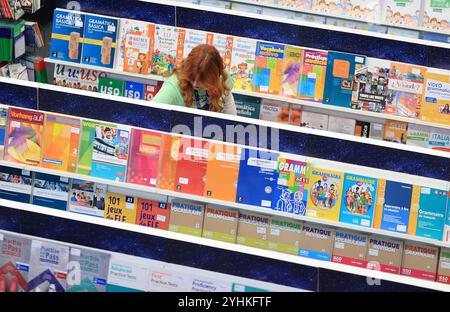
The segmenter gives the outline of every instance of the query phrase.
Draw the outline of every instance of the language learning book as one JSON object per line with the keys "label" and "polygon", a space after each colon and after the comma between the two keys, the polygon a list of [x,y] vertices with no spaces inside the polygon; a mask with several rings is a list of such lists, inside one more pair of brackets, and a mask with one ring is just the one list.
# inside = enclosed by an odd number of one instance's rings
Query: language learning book
{"label": "language learning book", "polygon": [[79,12],[70,10],[56,9],[54,13],[51,38],[50,58],[61,61],[80,63],[82,53],[84,38],[85,15]]}
{"label": "language learning book", "polygon": [[237,230],[238,224],[238,211],[222,207],[219,207],[208,205],[205,211],[204,222],[203,226],[202,237],[209,238],[216,240],[228,242],[232,243],[236,243]]}
{"label": "language learning book", "polygon": [[81,121],[77,118],[58,116],[59,115],[46,114],[43,136],[42,156],[41,161],[41,166],[45,168],[70,172],[76,172],[80,134],[81,130]]}
{"label": "language learning book", "polygon": [[274,196],[274,191],[276,186],[277,176],[277,165],[278,153],[259,151],[261,150],[243,149],[240,164],[239,171],[238,184],[236,198],[236,202],[239,203],[262,207],[271,209]]}
{"label": "language learning book", "polygon": [[355,129],[354,134],[355,136],[368,138],[371,137],[371,124],[370,122],[360,121],[357,120],[355,124]]}
{"label": "language learning book", "polygon": [[450,75],[437,74],[427,71],[425,74],[425,78],[423,95],[420,113],[419,119],[423,121],[448,125],[450,122]]}
{"label": "language learning book", "polygon": [[138,197],[125,195],[117,192],[111,192],[111,186],[106,195],[106,200],[104,214],[104,218],[107,219],[125,223],[136,224],[137,206]]}
{"label": "language learning book", "polygon": [[312,171],[309,186],[309,192],[306,216],[333,221],[338,221],[341,207],[341,200],[344,178],[344,174],[341,172],[328,170],[317,168],[313,168]]}
{"label": "language learning book", "polygon": [[162,83],[161,81],[151,80],[144,86],[144,100],[149,101],[150,101],[154,98],[161,88],[162,87]]}
{"label": "language learning book", "polygon": [[326,74],[325,85],[323,99],[323,103],[343,107],[351,107],[352,91],[352,86],[356,71],[357,71],[365,65],[366,57],[362,55],[331,51],[329,51],[328,54]]}
{"label": "language learning book", "polygon": [[77,173],[112,180],[123,183],[126,179],[126,173],[128,157],[130,129],[124,126],[118,127],[118,125],[88,120],[82,120],[82,130],[80,144],[79,160],[78,162]]}
{"label": "language learning book", "polygon": [[298,255],[304,257],[327,261],[331,261],[333,251],[333,247],[335,238],[335,230],[330,228],[326,228],[321,226],[316,226],[312,224],[303,224],[302,229],[300,234],[299,245],[299,251]]}
{"label": "language learning book", "polygon": [[400,268],[402,263],[403,247],[403,242],[401,241],[390,239],[386,237],[376,236],[370,236],[368,240],[367,253],[366,257],[367,263],[367,268],[369,269],[396,274],[400,274]]}
{"label": "language learning book", "polygon": [[335,239],[332,258],[332,262],[344,264],[358,267],[365,268],[367,267],[367,263],[366,258],[367,250],[368,236],[357,232],[350,231],[337,229],[335,233]]}
{"label": "language learning book", "polygon": [[310,0],[278,0],[278,6],[288,8],[302,10],[307,10],[311,9],[312,1]]}
{"label": "language learning book", "polygon": [[444,0],[424,0],[423,15],[421,21],[421,25],[426,28],[439,31],[442,33],[450,31],[450,24],[449,20],[450,8],[448,1]]}
{"label": "language learning book", "polygon": [[147,291],[149,280],[150,268],[145,264],[141,262],[139,263],[130,259],[124,255],[120,254],[112,254],[110,258],[106,288],[106,292],[143,292]]}
{"label": "language learning book", "polygon": [[450,152],[450,131],[446,129],[432,128],[430,128],[431,130],[430,134],[429,147],[430,148],[437,150],[448,152]]}
{"label": "language learning book", "polygon": [[90,14],[86,14],[85,19],[85,25],[83,43],[82,56],[81,60],[82,64],[110,68],[114,67],[115,54],[117,42],[117,36],[119,20],[115,18]]}
{"label": "language learning book", "polygon": [[285,46],[285,50],[283,62],[282,92],[280,95],[287,97],[294,98],[298,98],[298,92],[299,88],[298,86],[300,77],[302,61],[303,57],[303,51],[301,48],[292,46]]}
{"label": "language learning book", "polygon": [[138,83],[130,81],[125,81],[123,95],[128,98],[144,100],[145,94],[145,84],[141,83]]}
{"label": "language learning book", "polygon": [[24,170],[8,167],[0,166],[0,198],[1,198],[18,202],[30,203],[32,188],[32,174],[29,170]]}
{"label": "language learning book", "polygon": [[[229,35],[222,35],[224,34],[214,33],[216,34],[211,34],[213,35],[213,39],[212,44],[219,52],[222,58],[224,63],[227,70],[230,71],[232,55],[234,37]],[[209,45],[212,42],[208,42]]]}
{"label": "language learning book", "polygon": [[300,126],[303,127],[315,129],[320,130],[328,130],[329,116],[325,114],[315,113],[314,112],[302,111],[301,117],[301,121]]}
{"label": "language learning book", "polygon": [[446,284],[450,284],[450,249],[446,248],[441,248],[440,251],[437,276],[436,281],[442,283]]}
{"label": "language learning book", "polygon": [[254,75],[255,57],[257,42],[256,40],[246,38],[236,37],[234,39],[232,53],[230,73],[231,77],[234,81],[233,86],[234,89],[248,91],[252,91],[252,83]]}
{"label": "language learning book", "polygon": [[262,99],[260,107],[260,114],[259,119],[262,120],[271,121],[275,122],[289,124],[289,116],[290,114],[289,109],[290,105],[287,102],[268,99]]}
{"label": "language learning book", "polygon": [[169,225],[170,211],[170,204],[165,201],[161,200],[160,201],[152,199],[145,199],[139,198],[137,205],[137,213],[136,224],[143,226],[154,228],[158,228],[164,230],[168,230]]}
{"label": "language learning book", "polygon": [[333,132],[351,135],[355,135],[356,120],[354,119],[341,117],[333,116],[329,116],[327,130]]}
{"label": "language learning book", "polygon": [[177,232],[190,235],[197,236],[201,236],[202,232],[205,206],[202,204],[190,201],[185,200],[173,199],[171,203],[171,208],[169,226],[169,231]]}
{"label": "language learning book", "polygon": [[6,134],[4,155],[3,159],[7,161],[12,162],[35,166],[39,166],[42,153],[42,140],[44,124],[44,113],[13,108],[10,108]]}
{"label": "language learning book", "polygon": [[311,164],[305,161],[284,158],[280,156],[277,163],[277,174],[278,176],[274,192],[274,198],[272,204],[272,209],[277,211],[304,216],[306,213],[306,209],[308,197],[308,187],[311,176]]}
{"label": "language learning book", "polygon": [[327,64],[328,52],[326,51],[304,50],[303,61],[301,69],[301,74],[299,84],[298,98],[302,99],[309,100],[317,102],[322,103],[324,90]]}
{"label": "language learning book", "polygon": [[239,211],[238,223],[237,242],[239,244],[263,249],[267,249],[268,245],[267,237],[269,226],[270,218],[264,215]]}
{"label": "language learning book", "polygon": [[160,25],[159,24],[155,26],[155,41],[153,57],[152,70],[152,74],[159,75],[167,75],[174,69],[177,56],[177,49],[179,48],[178,41],[179,33],[178,28],[172,26]]}
{"label": "language learning book", "polygon": [[163,134],[163,139],[161,149],[161,155],[159,163],[159,167],[157,185],[158,188],[165,189],[173,191],[174,189],[176,168],[179,150],[179,146],[180,138],[177,136],[173,136],[169,134]]}
{"label": "language learning book", "polygon": [[53,85],[66,87],[76,89],[95,92],[99,92],[99,77],[108,77],[108,73],[101,71],[89,69],[80,68],[59,64],[55,64],[54,75],[53,82],[52,80]]}
{"label": "language learning book", "polygon": [[387,0],[384,4],[384,9],[383,14],[385,22],[396,25],[411,26],[419,26],[419,21],[421,13],[421,0]]}
{"label": "language learning book", "polygon": [[0,276],[4,276],[3,285],[0,281],[0,288],[3,288],[3,292],[28,292],[28,287],[27,280],[30,267],[30,262],[31,240],[26,238],[8,234],[0,234]]}
{"label": "language learning book", "polygon": [[413,277],[432,281],[436,280],[437,267],[439,254],[439,248],[432,246],[417,243],[409,242],[405,242],[404,246],[404,250],[401,270],[400,274]]}
{"label": "language learning book", "polygon": [[428,148],[429,144],[430,136],[430,128],[426,126],[414,124],[412,124],[412,123],[408,125],[407,134],[407,145],[417,146],[419,147]]}
{"label": "language learning book", "polygon": [[407,133],[408,123],[406,122],[390,120],[386,120],[385,123],[383,140],[393,142],[404,144],[408,143],[407,142]]}
{"label": "language learning book", "polygon": [[4,152],[4,148],[6,133],[6,129],[8,113],[8,108],[6,107],[0,107],[0,159],[3,159]]}
{"label": "language learning book", "polygon": [[341,222],[357,225],[370,228],[372,227],[372,223],[375,207],[377,187],[377,179],[369,177],[346,173],[344,177],[343,191],[340,215],[339,220]]}
{"label": "language learning book", "polygon": [[294,220],[284,219],[285,218],[271,217],[270,221],[268,233],[268,249],[294,255],[298,255],[300,235],[302,228],[302,223]]}
{"label": "language learning book", "polygon": [[120,96],[124,96],[125,86],[125,81],[122,80],[105,77],[100,77],[99,79],[99,83],[98,92],[109,95]]}
{"label": "language learning book", "polygon": [[447,192],[448,196],[447,203],[447,207],[446,220],[444,228],[444,234],[443,241],[446,242],[450,242],[450,190]]}
{"label": "language learning book", "polygon": [[255,65],[253,79],[253,91],[263,93],[277,95],[281,95],[282,91],[283,71],[283,61],[285,53],[285,45],[258,41],[256,49],[255,60]]}
{"label": "language learning book", "polygon": [[106,201],[107,185],[99,183],[76,179],[72,179],[72,184],[71,189],[69,195],[69,206],[68,210],[72,212],[84,214],[99,217],[104,217],[104,213]]}
{"label": "language learning book", "polygon": [[241,117],[246,117],[255,119],[259,119],[260,113],[261,104],[261,100],[260,98],[243,95],[237,94],[233,94],[234,98],[237,112],[237,115]]}
{"label": "language learning book", "polygon": [[67,207],[68,200],[69,194],[69,179],[65,177],[41,173],[35,173],[33,186],[32,200],[32,204],[56,209],[65,211]]}
{"label": "language learning book", "polygon": [[380,123],[371,122],[370,124],[370,128],[369,137],[373,139],[379,140],[383,140],[384,132],[384,124]]}

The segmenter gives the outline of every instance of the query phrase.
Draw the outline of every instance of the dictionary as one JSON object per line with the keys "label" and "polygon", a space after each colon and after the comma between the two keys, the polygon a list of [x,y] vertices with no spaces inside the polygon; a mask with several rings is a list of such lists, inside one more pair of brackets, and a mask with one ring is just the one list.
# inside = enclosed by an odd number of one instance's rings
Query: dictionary
{"label": "dictionary", "polygon": [[376,270],[389,273],[400,274],[400,269],[402,260],[403,248],[403,242],[390,239],[385,237],[377,236],[370,236],[368,240],[367,247],[367,256],[366,254],[367,268],[369,269]]}
{"label": "dictionary", "polygon": [[[0,276],[5,275],[5,283],[4,287],[6,292],[24,292],[28,291],[27,278],[29,270],[31,240],[29,239],[7,234],[0,234]],[[14,285],[14,278],[17,282],[17,285]]]}
{"label": "dictionary", "polygon": [[236,243],[236,239],[238,222],[238,212],[235,210],[228,209],[220,207],[211,206],[207,206],[205,212],[204,220],[202,237],[233,243]]}
{"label": "dictionary", "polygon": [[335,233],[333,229],[317,226],[304,224],[300,233],[299,256],[307,257],[320,260],[331,261],[332,256]]}
{"label": "dictionary", "polygon": [[334,249],[332,258],[332,262],[334,262],[364,268],[367,264],[366,260],[367,246],[368,236],[357,232],[348,231],[336,230],[335,235]]}
{"label": "dictionary", "polygon": [[450,284],[450,249],[446,248],[441,248],[440,253],[440,255],[438,267],[437,277],[436,281],[441,283]]}
{"label": "dictionary", "polygon": [[427,245],[405,242],[404,246],[402,266],[401,269],[401,275],[404,275],[428,280],[435,281],[436,277],[439,249],[435,247]]}
{"label": "dictionary", "polygon": [[178,199],[173,199],[171,205],[170,220],[169,227],[169,231],[177,232],[197,236],[201,236],[202,232],[204,215],[204,211],[205,209],[204,204],[202,204],[190,201]]}
{"label": "dictionary", "polygon": [[258,248],[267,249],[267,233],[269,229],[269,217],[264,215],[243,212],[239,212],[238,230],[237,237],[237,243],[240,244]]}
{"label": "dictionary", "polygon": [[302,227],[302,223],[294,220],[275,217],[271,217],[270,221],[268,237],[268,249],[285,253],[296,255],[298,255],[298,250],[300,242],[300,235]]}

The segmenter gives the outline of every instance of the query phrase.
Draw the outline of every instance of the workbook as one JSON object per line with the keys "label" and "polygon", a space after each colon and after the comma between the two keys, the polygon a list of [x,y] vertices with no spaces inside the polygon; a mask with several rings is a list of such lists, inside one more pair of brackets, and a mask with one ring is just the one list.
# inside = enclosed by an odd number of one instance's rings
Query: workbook
{"label": "workbook", "polygon": [[35,205],[47,207],[65,211],[67,208],[68,199],[69,195],[69,178],[61,176],[47,174],[41,173],[35,173],[33,186],[32,203]]}
{"label": "workbook", "polygon": [[0,166],[0,198],[1,198],[18,202],[30,203],[31,194],[32,190],[32,174],[30,171],[8,167]]}

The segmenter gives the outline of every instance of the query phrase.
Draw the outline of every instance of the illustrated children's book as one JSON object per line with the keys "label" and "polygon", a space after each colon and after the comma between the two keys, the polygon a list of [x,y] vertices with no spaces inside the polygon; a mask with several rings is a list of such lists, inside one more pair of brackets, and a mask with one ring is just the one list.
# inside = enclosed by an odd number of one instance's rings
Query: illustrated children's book
{"label": "illustrated children's book", "polygon": [[384,9],[383,14],[385,22],[392,24],[406,26],[419,26],[420,13],[421,9],[421,0],[387,0],[384,4]]}
{"label": "illustrated children's book", "polygon": [[252,91],[252,84],[254,73],[255,57],[257,41],[252,39],[236,37],[234,39],[232,53],[230,73],[231,77],[234,81],[233,88],[239,90]]}
{"label": "illustrated children's book", "polygon": [[303,61],[301,69],[301,74],[299,84],[298,98],[302,99],[309,100],[321,103],[323,99],[323,92],[324,92],[328,52],[324,51],[304,50]]}
{"label": "illustrated children's book", "polygon": [[87,14],[85,17],[85,24],[82,55],[81,62],[84,64],[109,68],[113,68],[114,64],[117,41],[116,43],[119,20],[115,18],[97,15]]}
{"label": "illustrated children's book", "polygon": [[30,202],[32,185],[32,175],[30,171],[7,167],[0,166],[0,198],[1,198],[18,202],[28,203]]}
{"label": "illustrated children's book", "polygon": [[236,243],[236,239],[238,223],[238,211],[221,207],[211,206],[207,206],[205,212],[203,228],[202,237],[215,239],[216,240],[228,242],[232,243]]}
{"label": "illustrated children's book", "polygon": [[69,191],[69,179],[65,177],[41,173],[35,173],[34,180],[34,184],[32,198],[32,204],[56,209],[65,211],[67,207]]}
{"label": "illustrated children's book", "polygon": [[68,286],[68,292],[105,292],[107,283],[110,254],[86,249],[80,249],[72,247],[70,250],[70,263],[72,269],[79,269],[79,273],[75,274],[75,278],[68,278],[67,282]]}
{"label": "illustrated children's book", "polygon": [[400,274],[400,268],[402,263],[403,247],[403,242],[394,240],[384,237],[370,236],[368,240],[367,254],[366,256],[367,264],[367,268],[369,269],[396,274]]}
{"label": "illustrated children's book", "polygon": [[185,200],[173,199],[171,203],[171,209],[170,218],[169,231],[177,232],[197,236],[201,236],[203,227],[204,211],[205,209],[204,204],[197,203]]}
{"label": "illustrated children's book", "polygon": [[328,54],[325,85],[323,99],[323,103],[343,107],[351,107],[352,91],[352,86],[356,71],[360,70],[364,65],[366,60],[366,56],[341,52],[329,51]]}
{"label": "illustrated children's book", "polygon": [[342,230],[337,229],[335,233],[335,239],[332,260],[332,262],[340,263],[357,267],[366,268],[367,264],[366,260],[367,246],[368,236],[357,232]]}
{"label": "illustrated children's book", "polygon": [[277,178],[277,163],[278,153],[259,151],[261,150],[243,149],[240,163],[236,202],[251,205],[264,207],[271,209]]}
{"label": "illustrated children's book", "polygon": [[298,86],[300,78],[302,61],[303,57],[303,51],[301,48],[292,46],[286,46],[284,55],[283,66],[282,95],[286,97],[297,98],[299,89]]}
{"label": "illustrated children's book", "polygon": [[62,61],[74,62],[75,63],[80,63],[84,39],[85,15],[77,11],[57,9],[54,12],[51,39],[50,58]]}
{"label": "illustrated children's book", "polygon": [[448,152],[450,152],[450,130],[447,129],[431,128],[429,144],[429,148],[431,148],[437,150]]}
{"label": "illustrated children's book", "polygon": [[431,246],[420,244],[405,242],[404,246],[404,250],[401,271],[400,275],[403,275],[434,281],[436,280],[437,267],[439,254],[439,248]]}
{"label": "illustrated children's book", "polygon": [[6,135],[4,155],[4,160],[12,162],[35,166],[39,165],[42,153],[42,139],[44,124],[44,114],[39,112],[10,108]]}
{"label": "illustrated children's book", "polygon": [[146,263],[139,263],[130,259],[123,255],[113,254],[110,259],[109,266],[106,290],[106,292],[144,292],[148,289],[150,269]]}
{"label": "illustrated children's book", "polygon": [[419,147],[428,148],[429,144],[430,136],[430,128],[426,126],[414,124],[412,123],[408,125],[407,134],[407,145],[417,146]]}
{"label": "illustrated children's book", "polygon": [[145,84],[128,81],[125,81],[124,88],[124,92],[123,96],[127,97],[128,98],[144,100],[145,92]]}
{"label": "illustrated children's book", "polygon": [[400,121],[386,120],[384,128],[384,133],[383,140],[393,142],[404,144],[408,143],[407,142],[407,132],[408,124],[409,123]]}
{"label": "illustrated children's book", "polygon": [[88,120],[83,120],[82,125],[82,131],[80,145],[80,149],[77,173],[123,182],[126,180],[126,173],[128,156],[130,129],[124,126],[118,127],[118,125]]}
{"label": "illustrated children's book", "polygon": [[[230,71],[232,55],[234,37],[229,35],[225,35],[216,33],[211,35],[214,35],[212,45],[218,50],[228,72]],[[208,44],[212,44],[209,41]]]}
{"label": "illustrated children's book", "polygon": [[143,226],[162,229],[163,230],[167,230],[169,226],[170,208],[170,204],[163,200],[145,199],[139,198],[137,205],[137,213],[136,224]]}
{"label": "illustrated children's book", "polygon": [[262,120],[270,121],[288,124],[289,122],[289,103],[282,101],[273,100],[267,99],[262,99],[260,109],[260,114],[259,119]]}
{"label": "illustrated children's book", "polygon": [[327,130],[328,126],[329,116],[325,114],[315,113],[314,112],[302,111],[301,117],[301,121],[300,126],[303,127],[315,129],[320,130]]}
{"label": "illustrated children's book", "polygon": [[288,8],[300,10],[307,10],[311,9],[312,1],[310,0],[278,0],[278,6],[286,8]]}
{"label": "illustrated children's book", "polygon": [[98,91],[103,94],[105,94],[117,96],[124,96],[125,86],[125,81],[119,79],[115,79],[106,77],[100,77],[99,80],[99,84]]}
{"label": "illustrated children's book", "polygon": [[152,74],[159,75],[166,75],[170,73],[174,68],[176,60],[177,54],[179,34],[178,28],[170,26],[162,25],[155,25],[155,43],[154,48],[152,70]]}
{"label": "illustrated children's book", "polygon": [[47,114],[45,120],[45,124],[43,136],[43,140],[41,164],[42,167],[50,169],[61,170],[71,172],[76,172],[76,169],[78,157],[78,151],[81,128],[81,123],[80,119]]}
{"label": "illustrated children's book", "polygon": [[442,283],[446,284],[450,284],[450,249],[446,248],[441,248],[440,251],[440,255],[439,259],[437,277],[436,281]]}
{"label": "illustrated children's book", "polygon": [[298,251],[299,245],[300,235],[302,228],[302,223],[294,220],[284,219],[285,218],[271,217],[270,222],[268,233],[268,249],[271,250],[282,252],[294,255],[298,255]]}
{"label": "illustrated children's book", "polygon": [[29,269],[31,245],[31,240],[23,237],[0,233],[0,276],[4,277],[0,281],[0,289],[3,289],[3,292],[27,292],[28,290],[27,280]]}
{"label": "illustrated children's book", "polygon": [[272,204],[272,209],[278,211],[304,216],[306,213],[306,209],[308,197],[308,189],[311,173],[311,164],[304,161],[290,159],[279,157],[277,165],[277,173],[278,177],[274,192],[274,198]]}
{"label": "illustrated children's book", "polygon": [[437,74],[426,71],[425,78],[423,96],[421,106],[420,115],[419,117],[421,121],[432,122],[442,124],[450,125],[450,75]]}
{"label": "illustrated children's book", "polygon": [[346,173],[344,179],[343,191],[340,216],[339,221],[342,222],[372,228],[372,221],[375,208],[377,185],[377,179],[375,178],[368,177]]}
{"label": "illustrated children's book", "polygon": [[341,117],[333,116],[329,116],[328,125],[328,131],[345,134],[352,135],[354,135],[355,131],[356,121],[355,119]]}
{"label": "illustrated children's book", "polygon": [[0,107],[0,159],[3,159],[4,149],[5,140],[6,134],[6,129],[8,113],[8,109],[5,107]]}
{"label": "illustrated children's book", "polygon": [[308,202],[306,214],[307,216],[334,221],[338,221],[339,219],[341,204],[341,200],[344,178],[344,174],[340,172],[316,168],[313,168],[310,180]]}
{"label": "illustrated children's book", "polygon": [[258,41],[256,49],[255,60],[255,65],[253,79],[253,91],[258,92],[276,95],[281,95],[282,91],[283,71],[283,62],[285,51],[285,45]]}
{"label": "illustrated children's book", "polygon": [[421,26],[434,30],[440,31],[441,33],[445,33],[450,31],[450,23],[449,19],[450,11],[450,6],[448,0],[424,0],[423,16],[421,20]]}
{"label": "illustrated children's book", "polygon": [[268,245],[267,236],[269,228],[270,220],[268,216],[258,214],[250,213],[239,211],[238,227],[237,238],[237,243],[244,245],[263,249],[267,249]]}
{"label": "illustrated children's book", "polygon": [[299,246],[299,256],[301,256],[315,259],[327,261],[331,261],[332,254],[335,237],[335,230],[319,226],[315,226],[312,224],[304,224],[301,231],[300,235]]}
{"label": "illustrated children's book", "polygon": [[106,184],[97,183],[83,180],[76,179],[72,179],[72,186],[69,195],[69,211],[99,217],[104,217],[104,213],[106,200],[107,186]]}
{"label": "illustrated children's book", "polygon": [[233,94],[235,102],[237,113],[238,116],[242,117],[246,117],[255,119],[259,119],[260,113],[261,103],[261,99],[256,97],[247,96],[238,94]]}
{"label": "illustrated children's book", "polygon": [[111,190],[111,185],[106,195],[106,201],[104,213],[104,218],[107,219],[121,222],[134,224],[136,223],[137,207],[137,197],[125,195],[120,193],[126,191],[118,189],[119,192],[112,192],[115,190]]}
{"label": "illustrated children's book", "polygon": [[205,44],[209,43],[212,44],[213,33],[210,33],[198,30],[190,29],[182,29],[185,33],[183,49],[183,59],[187,58],[191,51],[197,46],[201,44]]}

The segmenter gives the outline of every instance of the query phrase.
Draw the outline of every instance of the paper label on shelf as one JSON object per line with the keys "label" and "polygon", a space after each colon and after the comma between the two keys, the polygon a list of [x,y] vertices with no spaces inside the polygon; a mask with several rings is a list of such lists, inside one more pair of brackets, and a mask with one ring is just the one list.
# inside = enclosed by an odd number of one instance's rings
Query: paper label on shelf
{"label": "paper label on shelf", "polygon": [[0,241],[3,241],[4,239],[4,235],[0,233]]}
{"label": "paper label on shelf", "polygon": [[157,221],[164,222],[166,221],[166,216],[162,215],[157,215]]}
{"label": "paper label on shelf", "polygon": [[22,175],[28,175],[26,176],[30,175],[30,171],[28,170],[22,170]]}
{"label": "paper label on shelf", "polygon": [[40,241],[33,240],[32,243],[32,248],[41,248],[42,246],[42,242]]}
{"label": "paper label on shelf", "polygon": [[61,182],[65,182],[68,183],[69,182],[69,178],[67,177],[65,177],[61,176],[60,179]]}
{"label": "paper label on shelf", "polygon": [[345,248],[345,244],[342,242],[335,242],[334,248],[335,247],[337,249],[343,249]]}
{"label": "paper label on shelf", "polygon": [[376,256],[374,257],[378,256],[378,252],[380,252],[376,249],[369,249],[368,253],[369,253],[370,256]]}
{"label": "paper label on shelf", "polygon": [[280,235],[280,229],[271,229],[271,235],[278,236]]}
{"label": "paper label on shelf", "polygon": [[266,234],[266,228],[264,227],[257,227],[257,233],[260,234]]}
{"label": "paper label on shelf", "polygon": [[149,182],[150,182],[151,185],[156,185],[156,181],[157,183],[156,179],[152,178],[151,178]]}
{"label": "paper label on shelf", "polygon": [[359,56],[356,56],[355,58],[355,62],[358,63],[359,63],[363,64],[364,62],[364,58]]}
{"label": "paper label on shelf", "polygon": [[362,219],[361,220],[361,225],[364,226],[370,227],[370,220]]}
{"label": "paper label on shelf", "polygon": [[312,210],[311,211],[307,211],[307,215],[311,217],[316,217],[316,211]]}
{"label": "paper label on shelf", "polygon": [[179,181],[179,183],[185,185],[187,185],[189,181],[189,179],[187,178],[181,178],[180,176]]}
{"label": "paper label on shelf", "polygon": [[77,257],[81,256],[81,250],[76,248],[71,248],[70,253],[70,254],[74,256],[79,256]]}
{"label": "paper label on shelf", "polygon": [[450,269],[450,262],[441,262],[441,268],[446,269]]}
{"label": "paper label on shelf", "polygon": [[264,207],[271,207],[271,201],[266,200],[262,200],[261,202],[261,206]]}
{"label": "paper label on shelf", "polygon": [[308,74],[307,76],[309,77],[307,78],[316,79],[317,76],[316,73],[311,73],[313,72],[309,73]]}
{"label": "paper label on shelf", "polygon": [[427,187],[421,187],[421,194],[423,194],[430,195],[431,193],[431,189]]}
{"label": "paper label on shelf", "polygon": [[397,225],[397,231],[400,232],[406,232],[406,225]]}
{"label": "paper label on shelf", "polygon": [[75,134],[79,134],[80,133],[80,129],[75,127],[71,127],[71,133]]}

